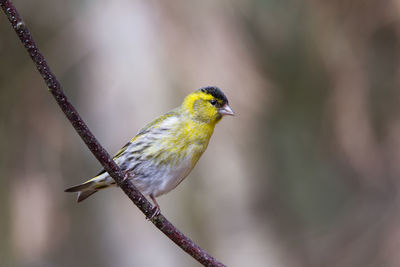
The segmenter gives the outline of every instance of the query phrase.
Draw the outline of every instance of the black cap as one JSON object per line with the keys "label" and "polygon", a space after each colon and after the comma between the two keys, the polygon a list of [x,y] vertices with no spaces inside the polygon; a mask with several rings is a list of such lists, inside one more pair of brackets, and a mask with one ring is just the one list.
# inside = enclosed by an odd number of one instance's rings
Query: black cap
{"label": "black cap", "polygon": [[209,86],[201,88],[199,90],[205,93],[211,94],[213,96],[218,100],[221,100],[222,104],[223,105],[228,103],[228,100],[225,95],[222,91],[222,90],[215,86]]}

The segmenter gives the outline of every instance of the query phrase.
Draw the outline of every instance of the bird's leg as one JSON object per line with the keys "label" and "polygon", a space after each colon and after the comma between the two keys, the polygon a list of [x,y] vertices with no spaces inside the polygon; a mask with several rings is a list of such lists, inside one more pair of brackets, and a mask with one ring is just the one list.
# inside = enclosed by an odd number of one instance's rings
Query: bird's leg
{"label": "bird's leg", "polygon": [[[124,175],[122,181],[123,184],[127,179],[132,178],[133,178],[134,175],[130,172],[128,171],[123,171]],[[115,184],[115,182],[111,183],[114,184]],[[117,187],[119,186],[117,185],[116,185]]]}
{"label": "bird's leg", "polygon": [[129,171],[125,171],[124,174],[124,176],[122,182],[124,182],[129,178],[131,178],[135,175],[132,175]]}
{"label": "bird's leg", "polygon": [[159,215],[160,213],[160,208],[153,194],[151,194],[149,195],[152,200],[154,204],[154,209],[153,207],[154,213],[152,215],[149,219],[152,220],[154,217]]}

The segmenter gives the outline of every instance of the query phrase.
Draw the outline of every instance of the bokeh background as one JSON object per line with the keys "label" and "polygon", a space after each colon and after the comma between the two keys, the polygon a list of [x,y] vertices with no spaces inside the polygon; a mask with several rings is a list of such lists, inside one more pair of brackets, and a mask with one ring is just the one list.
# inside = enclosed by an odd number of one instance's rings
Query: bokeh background
{"label": "bokeh background", "polygon": [[[230,266],[319,267],[391,267],[400,266],[400,214],[399,210],[400,162],[400,0],[319,0],[297,1],[259,0],[183,1],[96,0],[74,1],[49,0],[19,1],[15,3],[65,91],[97,137],[110,153],[114,153],[148,121],[180,104],[185,95],[202,86],[217,85],[224,90],[238,116],[226,118],[218,125],[208,149],[192,173],[177,189],[158,199],[164,214],[180,229],[218,259]],[[119,189],[110,189],[97,194],[80,204],[75,203],[75,196],[63,192],[64,188],[81,182],[97,173],[100,167],[59,109],[10,26],[5,16],[0,14],[0,266],[200,266],[151,225]]]}

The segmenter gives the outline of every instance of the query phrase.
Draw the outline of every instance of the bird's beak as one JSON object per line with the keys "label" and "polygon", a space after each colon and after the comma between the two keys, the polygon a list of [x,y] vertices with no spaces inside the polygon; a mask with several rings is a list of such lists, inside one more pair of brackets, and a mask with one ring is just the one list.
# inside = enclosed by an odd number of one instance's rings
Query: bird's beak
{"label": "bird's beak", "polygon": [[228,104],[225,104],[224,106],[219,109],[219,114],[224,115],[229,115],[234,116],[235,114],[234,112]]}

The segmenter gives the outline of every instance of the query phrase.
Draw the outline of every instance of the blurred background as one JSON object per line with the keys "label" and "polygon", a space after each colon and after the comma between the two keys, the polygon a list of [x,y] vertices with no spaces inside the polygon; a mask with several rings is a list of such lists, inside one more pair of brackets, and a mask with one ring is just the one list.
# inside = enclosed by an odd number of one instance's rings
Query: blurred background
{"label": "blurred background", "polygon": [[[63,88],[101,143],[113,154],[147,122],[180,104],[185,95],[202,86],[217,85],[225,91],[237,116],[223,119],[217,127],[208,149],[192,173],[177,189],[158,199],[164,214],[181,230],[227,266],[338,267],[400,267],[400,211],[399,207],[400,167],[400,0],[304,1],[253,0],[189,1],[90,0],[80,1],[43,0],[19,1],[15,3]],[[74,195],[62,191],[95,175],[101,168],[59,109],[5,17],[0,14],[0,237],[0,266],[200,266],[157,230],[119,189],[106,190],[78,205]]]}

